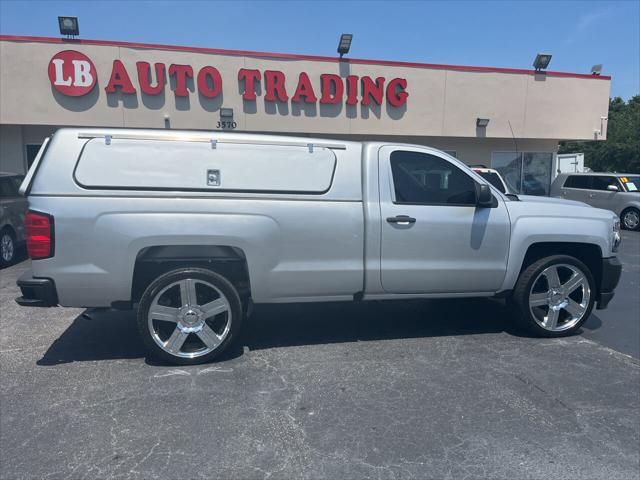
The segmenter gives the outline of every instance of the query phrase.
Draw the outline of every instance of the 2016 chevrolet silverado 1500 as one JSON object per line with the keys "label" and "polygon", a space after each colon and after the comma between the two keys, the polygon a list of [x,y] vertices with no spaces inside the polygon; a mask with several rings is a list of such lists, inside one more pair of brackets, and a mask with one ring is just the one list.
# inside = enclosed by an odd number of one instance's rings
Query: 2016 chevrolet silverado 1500
{"label": "2016 chevrolet silverado 1500", "polygon": [[23,295],[16,301],[23,306],[54,306],[136,308],[139,330],[150,353],[171,362],[184,364],[208,361],[224,350],[236,335],[250,303],[307,302],[456,297],[505,297],[512,304],[515,320],[535,334],[553,337],[574,333],[589,316],[594,304],[606,308],[619,279],[621,266],[615,255],[619,242],[619,219],[611,212],[559,199],[504,195],[455,158],[429,147],[388,142],[348,142],[232,133],[114,129],[62,129],[46,142],[21,188],[30,200],[25,229],[33,269],[18,281]]}

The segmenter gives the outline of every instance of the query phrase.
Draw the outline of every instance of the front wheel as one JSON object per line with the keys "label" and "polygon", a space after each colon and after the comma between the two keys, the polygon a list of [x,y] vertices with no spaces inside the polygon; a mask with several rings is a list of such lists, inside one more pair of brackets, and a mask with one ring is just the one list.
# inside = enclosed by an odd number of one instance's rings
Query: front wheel
{"label": "front wheel", "polygon": [[625,229],[635,231],[640,230],[640,210],[633,208],[629,208],[622,212],[621,217],[621,224]]}
{"label": "front wheel", "polygon": [[521,272],[512,296],[512,302],[516,319],[521,326],[538,336],[549,337],[558,337],[573,334],[579,329],[589,316],[593,308],[596,294],[594,279],[588,267],[576,258],[562,255],[545,257],[530,265]]}
{"label": "front wheel", "polygon": [[166,273],[159,277],[147,287],[140,301],[137,317],[138,328],[146,346],[152,355],[170,363],[184,365],[208,362],[222,353],[231,342],[239,330],[242,318],[242,310],[240,298],[235,288],[226,278],[212,271],[196,268],[182,268]]}

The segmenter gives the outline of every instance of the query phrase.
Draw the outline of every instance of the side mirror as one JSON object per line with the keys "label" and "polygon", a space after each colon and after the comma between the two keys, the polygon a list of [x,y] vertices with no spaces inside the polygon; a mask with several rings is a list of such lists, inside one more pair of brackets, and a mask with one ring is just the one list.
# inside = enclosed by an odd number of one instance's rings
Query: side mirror
{"label": "side mirror", "polygon": [[620,191],[619,190],[618,186],[611,184],[613,185],[608,185],[607,188],[608,191],[616,192]]}
{"label": "side mirror", "polygon": [[494,199],[489,186],[486,184],[477,183],[476,186],[476,200],[477,206],[481,207],[490,208],[494,205]]}

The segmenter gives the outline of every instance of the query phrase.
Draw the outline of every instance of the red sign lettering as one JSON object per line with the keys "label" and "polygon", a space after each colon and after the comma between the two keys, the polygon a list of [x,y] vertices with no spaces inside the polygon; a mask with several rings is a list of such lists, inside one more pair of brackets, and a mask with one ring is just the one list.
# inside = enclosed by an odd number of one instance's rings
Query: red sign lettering
{"label": "red sign lettering", "polygon": [[386,94],[387,100],[389,104],[395,107],[400,107],[404,105],[407,100],[408,94],[405,90],[407,86],[407,82],[406,79],[399,78],[395,78],[389,82],[386,90]]}
{"label": "red sign lettering", "polygon": [[[301,72],[298,76],[291,102],[313,104],[339,104],[343,102],[352,107],[360,103],[366,106],[371,104],[382,105],[385,99],[391,107],[401,107],[405,105],[409,94],[407,90],[407,80],[402,78],[393,78],[385,85],[386,79],[380,76],[374,80],[368,76],[349,75],[345,78],[333,73],[321,74],[319,86],[315,87],[307,72]],[[82,53],[70,49],[57,53],[50,61],[48,67],[48,75],[53,88],[60,93],[70,96],[81,96],[90,92],[97,83],[97,71],[90,59]],[[142,94],[152,96],[163,94],[167,82],[167,75],[173,78],[173,92],[176,97],[186,97],[190,96],[189,79],[194,79],[194,68],[190,65],[172,64],[168,66],[162,63],[151,64],[145,61],[137,61],[136,66],[137,81]],[[256,101],[259,92],[264,92],[264,100],[268,102],[289,102],[286,74],[280,71],[240,68],[237,75],[238,82],[245,82],[241,97],[245,101]],[[195,84],[199,94],[207,98],[215,98],[223,93],[223,79],[219,70],[212,65],[205,65],[197,72]],[[137,90],[122,60],[117,59],[113,61],[109,80],[104,90],[110,94],[119,91],[124,94],[136,94]],[[260,89],[260,82],[264,79],[264,83]],[[319,101],[316,92],[320,94]]]}
{"label": "red sign lettering", "polygon": [[154,65],[156,78],[156,86],[151,86],[150,80],[149,78],[150,64],[146,62],[136,62],[139,84],[142,92],[148,95],[158,95],[164,90],[165,76],[165,66],[161,63],[157,63]]}
{"label": "red sign lettering", "polygon": [[125,94],[136,94],[136,89],[134,88],[126,69],[120,60],[114,60],[110,79],[108,85],[104,88],[107,93],[116,93],[116,87],[119,87],[121,92]]}
{"label": "red sign lettering", "polygon": [[169,68],[169,76],[175,76],[175,82],[174,95],[181,97],[185,97],[189,95],[189,92],[187,86],[187,77],[193,78],[193,68],[188,65],[180,65],[172,64]]}
{"label": "red sign lettering", "polygon": [[330,104],[336,104],[341,102],[344,91],[344,86],[340,76],[333,74],[321,74],[321,88],[322,96],[319,103]]}
{"label": "red sign lettering", "polygon": [[384,91],[384,84],[385,80],[384,77],[378,77],[374,85],[372,78],[364,76],[366,77],[362,77],[362,96],[361,105],[370,105],[370,99],[374,100],[376,104],[381,105],[383,97]]}
{"label": "red sign lettering", "polygon": [[256,91],[255,82],[261,80],[261,75],[259,70],[240,69],[238,73],[238,80],[240,81],[244,80],[245,84],[245,88],[243,94],[243,99],[250,101],[256,101]]}
{"label": "red sign lettering", "polygon": [[[197,81],[199,93],[208,98],[213,98],[220,94],[222,90],[222,79],[220,73],[216,68],[209,66],[205,66],[198,72]],[[207,80],[211,79],[211,87]]]}
{"label": "red sign lettering", "polygon": [[350,74],[347,78],[347,96],[346,105],[355,105],[358,103],[357,98],[358,91],[357,87],[358,83],[358,77]]}
{"label": "red sign lettering", "polygon": [[266,86],[266,91],[265,100],[270,101],[274,101],[278,100],[284,102],[288,101],[288,98],[285,87],[285,73],[278,71],[272,71],[266,70],[264,74]]}
{"label": "red sign lettering", "polygon": [[304,97],[304,103],[316,103],[317,99],[314,93],[313,88],[308,76],[305,72],[301,72],[299,76],[298,86],[297,87],[293,97],[292,98],[292,102],[300,103],[302,97]]}

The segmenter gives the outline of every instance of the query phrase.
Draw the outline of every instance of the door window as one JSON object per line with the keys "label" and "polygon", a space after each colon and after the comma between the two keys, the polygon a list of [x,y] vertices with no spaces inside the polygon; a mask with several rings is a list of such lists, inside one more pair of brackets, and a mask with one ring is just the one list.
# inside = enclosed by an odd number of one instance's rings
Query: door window
{"label": "door window", "polygon": [[625,176],[619,177],[627,192],[638,192],[640,187],[640,176]]}
{"label": "door window", "polygon": [[620,189],[617,179],[615,177],[605,176],[593,176],[593,189],[596,190],[607,191],[608,187],[612,185],[618,187],[619,191]]}
{"label": "door window", "polygon": [[472,178],[456,166],[440,157],[425,153],[409,151],[395,151],[391,153],[390,159],[395,195],[395,203],[404,204],[447,205],[475,205],[476,201],[475,183]]}
{"label": "door window", "polygon": [[591,189],[592,183],[592,177],[587,175],[574,175],[568,177],[565,182],[564,185],[565,188],[586,189]]}

